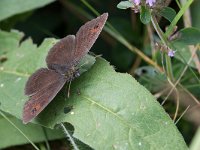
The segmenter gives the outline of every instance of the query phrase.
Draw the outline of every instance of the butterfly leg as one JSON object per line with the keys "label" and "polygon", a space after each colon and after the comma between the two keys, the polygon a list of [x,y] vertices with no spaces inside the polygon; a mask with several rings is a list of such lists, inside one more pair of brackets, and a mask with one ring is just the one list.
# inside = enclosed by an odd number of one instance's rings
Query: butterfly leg
{"label": "butterfly leg", "polygon": [[67,98],[69,98],[70,94],[71,82],[73,81],[70,80],[69,82],[67,94]]}
{"label": "butterfly leg", "polygon": [[67,92],[67,98],[69,98],[70,94],[70,89],[72,80],[73,80],[81,75],[80,74],[79,69],[78,68],[73,74],[73,75],[69,80],[69,82]]}

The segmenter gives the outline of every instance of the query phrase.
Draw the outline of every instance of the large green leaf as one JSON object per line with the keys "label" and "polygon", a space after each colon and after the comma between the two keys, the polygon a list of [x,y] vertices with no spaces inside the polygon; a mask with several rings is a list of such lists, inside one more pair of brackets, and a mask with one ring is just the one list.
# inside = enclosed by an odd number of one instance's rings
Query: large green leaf
{"label": "large green leaf", "polygon": [[28,11],[38,8],[42,7],[56,0],[0,0],[0,21],[14,15]]}
{"label": "large green leaf", "polygon": [[[128,74],[116,73],[112,66],[108,62],[101,58],[98,58],[95,64],[86,72],[72,82],[71,90],[69,99],[66,99],[65,95],[66,91],[61,92],[50,104],[33,122],[47,127],[52,128],[57,124],[61,122],[70,122],[74,127],[74,136],[95,149],[150,149],[183,149],[181,150],[187,149],[186,145],[182,137],[170,118],[165,112],[153,96],[141,85]],[[35,47],[30,40],[24,42],[17,48],[7,54],[8,60],[4,63],[0,72],[0,93],[1,109],[21,119],[22,110],[24,103],[27,99],[23,93],[24,86],[28,76],[38,68],[45,65],[44,59],[48,50],[52,45],[52,40],[45,40],[39,48]],[[64,113],[64,109],[68,106],[74,106],[70,113]]]}
{"label": "large green leaf", "polygon": [[[41,142],[47,140],[52,140],[62,138],[64,137],[64,135],[61,130],[53,130],[45,128],[43,128],[40,126],[32,124],[30,124],[26,126],[19,120],[13,117],[8,117],[31,141],[38,143],[36,142]],[[20,145],[29,143],[27,139],[15,128],[6,120],[4,118],[0,117],[0,149],[7,147],[16,145]]]}

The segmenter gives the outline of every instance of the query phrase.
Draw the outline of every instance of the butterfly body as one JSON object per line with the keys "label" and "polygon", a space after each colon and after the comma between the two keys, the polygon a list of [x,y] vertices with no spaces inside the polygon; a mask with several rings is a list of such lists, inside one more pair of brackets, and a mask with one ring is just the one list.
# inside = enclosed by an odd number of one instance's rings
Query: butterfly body
{"label": "butterfly body", "polygon": [[29,96],[29,100],[24,104],[23,115],[23,123],[28,123],[40,113],[54,98],[62,88],[66,82],[69,82],[80,75],[79,70],[77,66],[80,61],[88,52],[98,37],[103,28],[109,14],[105,13],[100,16],[92,20],[81,26],[76,35],[69,35],[57,42],[50,50],[46,58],[47,68],[41,68],[31,75],[28,80],[25,86],[25,95]]}
{"label": "butterfly body", "polygon": [[70,79],[68,80],[71,81],[76,78],[80,76],[79,68],[78,70],[76,67],[73,67],[69,68],[69,70],[64,74],[64,78],[66,79]]}

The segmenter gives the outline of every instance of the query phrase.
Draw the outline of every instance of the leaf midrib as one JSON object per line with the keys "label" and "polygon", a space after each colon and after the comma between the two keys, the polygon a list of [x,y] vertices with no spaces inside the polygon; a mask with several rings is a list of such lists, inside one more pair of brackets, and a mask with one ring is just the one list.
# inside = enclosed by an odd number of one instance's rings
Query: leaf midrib
{"label": "leaf midrib", "polygon": [[4,73],[11,74],[23,77],[29,77],[30,75],[31,74],[16,72],[18,71],[9,70],[5,70],[5,68],[2,72],[1,70],[0,73],[3,72]]}
{"label": "leaf midrib", "polygon": [[88,96],[80,96],[83,98],[89,101],[94,104],[95,104],[104,110],[115,116],[117,118],[123,122],[123,124],[124,124],[130,128],[136,130],[136,128],[131,125],[133,124],[127,123],[124,119],[123,117],[122,119],[122,117],[118,115],[114,112],[102,105],[98,103],[94,100]]}

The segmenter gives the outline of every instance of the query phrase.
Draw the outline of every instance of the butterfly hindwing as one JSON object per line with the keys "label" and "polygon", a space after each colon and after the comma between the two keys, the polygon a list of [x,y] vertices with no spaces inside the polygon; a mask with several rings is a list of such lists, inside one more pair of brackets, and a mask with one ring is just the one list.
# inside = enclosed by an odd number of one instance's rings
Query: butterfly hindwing
{"label": "butterfly hindwing", "polygon": [[36,72],[31,75],[26,83],[25,88],[25,95],[26,95],[30,96],[35,94],[37,92],[45,88],[49,85],[56,80],[56,81],[59,80],[60,76],[61,75],[52,70],[50,70],[46,68],[41,68],[36,71]]}
{"label": "butterfly hindwing", "polygon": [[[66,83],[67,79],[63,76],[59,74],[52,70],[48,70],[48,69],[43,68],[39,70],[30,77],[25,90],[27,95],[28,94],[30,96],[29,100],[25,103],[23,111],[23,122],[26,123],[28,122],[37,116],[53,99],[64,85]],[[34,84],[35,88],[35,89],[31,87],[34,87],[30,84]]]}

